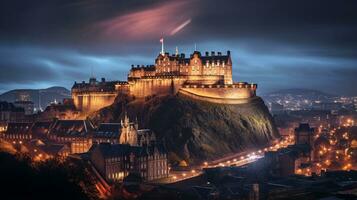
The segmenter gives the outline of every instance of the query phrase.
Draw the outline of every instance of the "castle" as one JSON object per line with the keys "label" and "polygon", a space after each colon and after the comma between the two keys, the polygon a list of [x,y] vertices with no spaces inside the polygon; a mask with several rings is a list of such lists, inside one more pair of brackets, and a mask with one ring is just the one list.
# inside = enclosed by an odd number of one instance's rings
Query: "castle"
{"label": "castle", "polygon": [[233,82],[232,75],[232,63],[230,50],[224,55],[220,52],[206,52],[203,56],[200,51],[195,51],[188,57],[183,54],[178,54],[160,53],[155,60],[155,65],[142,66],[144,65],[132,66],[128,76],[127,81],[114,81],[108,82],[103,78],[99,81],[92,77],[89,82],[75,83],[72,88],[72,97],[77,108],[85,113],[90,113],[112,104],[118,94],[125,94],[133,96],[137,99],[144,99],[151,96],[158,95],[175,95],[177,94],[187,96],[196,99],[215,103],[234,104],[246,103],[256,96],[257,84],[249,84],[245,82]]}

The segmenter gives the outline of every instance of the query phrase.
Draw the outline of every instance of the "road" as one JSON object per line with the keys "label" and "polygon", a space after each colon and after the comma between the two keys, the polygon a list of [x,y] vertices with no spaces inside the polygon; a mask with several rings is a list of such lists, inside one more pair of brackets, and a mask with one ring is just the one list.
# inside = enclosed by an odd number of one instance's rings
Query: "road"
{"label": "road", "polygon": [[226,156],[209,162],[205,162],[200,166],[192,166],[189,170],[181,171],[171,171],[169,177],[162,182],[164,183],[173,183],[189,179],[198,176],[202,174],[204,168],[211,168],[222,167],[237,166],[237,167],[246,165],[254,162],[264,157],[264,153],[268,151],[275,151],[281,148],[284,148],[294,143],[294,139],[292,135],[291,137],[286,137],[279,141],[276,141],[272,146],[254,151],[246,152],[242,152],[231,155]]}

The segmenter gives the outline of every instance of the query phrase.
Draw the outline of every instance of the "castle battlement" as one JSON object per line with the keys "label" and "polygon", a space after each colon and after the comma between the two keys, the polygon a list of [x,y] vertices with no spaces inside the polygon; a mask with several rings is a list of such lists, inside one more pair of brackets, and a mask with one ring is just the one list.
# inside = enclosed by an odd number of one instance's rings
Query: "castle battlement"
{"label": "castle battlement", "polygon": [[220,52],[206,52],[203,56],[200,51],[195,51],[188,57],[183,54],[177,54],[162,53],[157,56],[154,65],[132,65],[126,81],[114,81],[106,82],[104,78],[100,83],[95,78],[91,78],[89,83],[75,83],[72,89],[72,96],[77,108],[87,112],[91,112],[112,104],[118,94],[125,94],[133,96],[136,98],[144,98],[155,95],[173,95],[180,94],[199,99],[205,99],[212,102],[224,103],[225,99],[231,103],[247,102],[243,99],[248,99],[256,96],[257,84],[252,84],[245,82],[233,82],[232,75],[232,63],[230,51],[224,55]]}
{"label": "castle battlement", "polygon": [[202,84],[199,85],[195,84],[186,84],[181,87],[186,88],[242,88],[257,89],[257,84],[251,84],[244,82],[239,82],[241,83],[228,84],[218,85],[214,85],[208,84],[210,85]]}

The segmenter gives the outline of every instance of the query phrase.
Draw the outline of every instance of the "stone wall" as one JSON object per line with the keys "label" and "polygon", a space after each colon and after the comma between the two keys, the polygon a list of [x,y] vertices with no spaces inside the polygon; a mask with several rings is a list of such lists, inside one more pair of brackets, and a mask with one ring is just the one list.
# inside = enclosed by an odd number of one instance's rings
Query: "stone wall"
{"label": "stone wall", "polygon": [[143,98],[149,96],[155,95],[159,95],[176,94],[181,86],[181,85],[187,80],[180,77],[170,77],[166,78],[146,78],[129,81],[130,87],[129,87],[130,92],[129,93],[134,96],[138,98]]}
{"label": "stone wall", "polygon": [[160,95],[177,94],[180,88],[185,84],[205,84],[209,85],[218,84],[224,84],[224,77],[219,75],[206,76],[196,75],[192,75],[190,76],[167,76],[149,77],[134,79],[129,80],[129,93],[134,96],[138,98],[143,98],[149,96],[156,95]]}
{"label": "stone wall", "polygon": [[90,113],[98,110],[104,107],[111,105],[114,101],[117,95],[117,92],[83,92],[79,93],[72,93],[72,97],[74,101],[75,107],[85,113]]}
{"label": "stone wall", "polygon": [[199,86],[193,85],[188,85],[183,87],[179,90],[179,94],[184,95],[197,100],[206,101],[215,103],[228,104],[241,104],[250,102],[252,98],[256,97],[256,84],[249,85],[251,84],[237,85],[203,85]]}

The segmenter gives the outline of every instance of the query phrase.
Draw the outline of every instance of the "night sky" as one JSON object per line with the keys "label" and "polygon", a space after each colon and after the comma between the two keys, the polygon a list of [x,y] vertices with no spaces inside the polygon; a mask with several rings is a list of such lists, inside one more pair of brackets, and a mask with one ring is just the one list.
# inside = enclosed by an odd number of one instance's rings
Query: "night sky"
{"label": "night sky", "polygon": [[88,80],[92,70],[97,78],[105,77],[110,80],[124,80],[132,64],[153,64],[161,48],[159,39],[164,36],[166,51],[174,53],[176,45],[180,51],[187,54],[192,53],[196,42],[198,51],[218,51],[225,52],[231,49],[233,62],[233,76],[235,81],[243,81],[259,83],[258,94],[285,88],[309,88],[342,95],[357,95],[357,0],[271,0],[267,1],[257,0],[196,0],[188,1],[102,0],[30,0],[2,0],[0,4],[0,93],[10,89],[27,88],[43,88],[53,86],[62,86],[70,88],[75,81]]}

